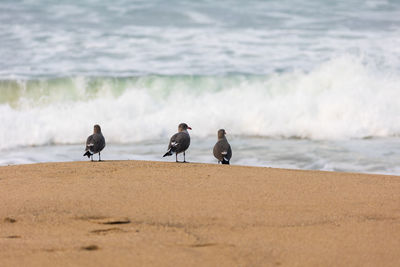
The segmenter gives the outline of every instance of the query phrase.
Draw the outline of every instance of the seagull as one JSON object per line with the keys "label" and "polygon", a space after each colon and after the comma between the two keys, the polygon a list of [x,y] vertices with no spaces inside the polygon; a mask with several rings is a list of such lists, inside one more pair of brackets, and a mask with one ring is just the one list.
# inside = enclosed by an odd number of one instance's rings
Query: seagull
{"label": "seagull", "polygon": [[185,152],[188,148],[190,144],[190,138],[189,134],[187,130],[192,130],[191,126],[190,128],[186,123],[180,123],[178,127],[178,133],[174,134],[171,138],[169,143],[168,150],[163,156],[163,157],[170,156],[174,153],[176,154],[176,162],[179,162],[177,158],[178,154],[183,152],[184,160],[183,162],[186,162],[185,157]]}
{"label": "seagull", "polygon": [[95,126],[94,124],[94,133],[87,138],[85,151],[86,151],[84,155],[82,156],[87,156],[89,159],[91,156],[91,161],[93,161],[93,154],[99,153],[99,161],[101,161],[100,154],[100,152],[104,149],[105,145],[105,139],[101,132],[101,130],[100,126],[96,124]]}
{"label": "seagull", "polygon": [[232,152],[231,147],[227,140],[225,136],[226,134],[225,130],[224,129],[220,129],[219,131],[218,129],[218,140],[213,149],[213,153],[215,157],[218,161],[218,163],[226,164],[230,164],[229,162],[232,156]]}

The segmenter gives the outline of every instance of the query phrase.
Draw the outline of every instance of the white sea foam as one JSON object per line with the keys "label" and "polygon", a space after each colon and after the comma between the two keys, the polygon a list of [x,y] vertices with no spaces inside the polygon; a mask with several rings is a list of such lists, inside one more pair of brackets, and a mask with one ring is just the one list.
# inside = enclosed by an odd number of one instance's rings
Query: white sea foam
{"label": "white sea foam", "polygon": [[15,77],[33,79],[40,77],[91,76],[135,76],[147,74],[170,75],[223,75],[230,73],[264,74],[276,71],[285,71],[298,68],[309,71],[333,56],[351,54],[356,56],[364,55],[367,62],[378,62],[383,68],[398,69],[400,60],[398,56],[400,47],[399,18],[400,4],[394,1],[368,1],[364,3],[346,2],[314,1],[306,4],[302,1],[281,2],[259,1],[244,6],[237,0],[219,2],[171,0],[167,2],[151,1],[145,3],[125,0],[113,1],[90,1],[83,4],[72,1],[25,1],[19,4],[6,0],[0,2],[0,54],[2,58],[0,65],[0,79]]}
{"label": "white sea foam", "polygon": [[[307,74],[301,71],[267,76],[153,76],[121,79],[103,78],[81,78],[21,82],[17,84],[3,82],[1,90],[10,94],[3,94],[0,98],[0,150],[17,146],[28,146],[48,144],[77,144],[83,142],[95,123],[102,125],[104,133],[110,143],[129,143],[144,140],[151,140],[166,137],[173,133],[180,122],[186,122],[193,128],[192,135],[199,137],[214,135],[217,129],[224,128],[235,135],[272,137],[322,139],[341,139],[375,137],[387,137],[400,135],[400,107],[397,102],[400,97],[400,76],[383,74],[373,66],[365,66],[360,58],[342,57],[327,62]],[[6,91],[7,86],[12,89]]]}

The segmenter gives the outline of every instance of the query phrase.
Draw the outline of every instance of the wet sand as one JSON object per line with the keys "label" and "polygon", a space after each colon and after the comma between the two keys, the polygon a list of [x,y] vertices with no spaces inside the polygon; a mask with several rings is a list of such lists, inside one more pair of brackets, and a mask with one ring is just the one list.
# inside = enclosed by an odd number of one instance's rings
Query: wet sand
{"label": "wet sand", "polygon": [[109,161],[105,162],[85,162],[53,163],[0,167],[0,266],[400,266],[400,176],[391,176],[274,169],[270,168],[132,161]]}

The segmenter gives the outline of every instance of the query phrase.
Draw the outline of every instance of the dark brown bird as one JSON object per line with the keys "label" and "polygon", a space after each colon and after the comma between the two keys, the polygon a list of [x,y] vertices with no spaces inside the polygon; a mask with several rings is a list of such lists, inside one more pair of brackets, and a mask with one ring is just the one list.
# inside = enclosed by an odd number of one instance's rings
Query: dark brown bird
{"label": "dark brown bird", "polygon": [[176,162],[179,162],[177,158],[178,154],[183,152],[184,160],[183,162],[186,162],[185,157],[185,152],[188,148],[190,144],[190,138],[189,134],[187,130],[192,130],[191,126],[190,128],[186,123],[180,123],[178,127],[178,133],[174,134],[170,139],[168,147],[168,151],[163,155],[163,157],[170,156],[174,153],[176,154]]}
{"label": "dark brown bird", "polygon": [[86,156],[89,158],[91,157],[92,162],[93,160],[93,154],[99,153],[99,161],[101,161],[100,152],[104,149],[105,145],[105,139],[103,135],[102,134],[101,129],[99,125],[94,125],[94,133],[87,138],[85,151],[86,151],[84,155],[82,156]]}
{"label": "dark brown bird", "polygon": [[232,152],[231,147],[227,140],[225,136],[226,134],[225,130],[224,129],[220,129],[219,131],[218,129],[218,140],[213,149],[213,153],[215,157],[218,161],[218,163],[226,164],[230,164],[230,160],[232,156]]}

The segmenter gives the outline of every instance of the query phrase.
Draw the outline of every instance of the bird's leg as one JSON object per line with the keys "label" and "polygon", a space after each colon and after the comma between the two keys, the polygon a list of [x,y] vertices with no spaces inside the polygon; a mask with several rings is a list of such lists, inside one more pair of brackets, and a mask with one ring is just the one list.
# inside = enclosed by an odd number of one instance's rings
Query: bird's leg
{"label": "bird's leg", "polygon": [[101,156],[99,151],[99,161],[101,161]]}
{"label": "bird's leg", "polygon": [[91,160],[93,163],[93,153],[91,156]]}
{"label": "bird's leg", "polygon": [[185,157],[185,150],[183,153],[184,157],[184,161],[182,162],[186,162]]}
{"label": "bird's leg", "polygon": [[176,155],[176,162],[178,162],[177,156],[177,152]]}

